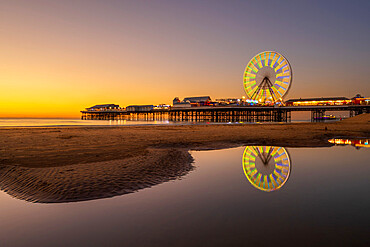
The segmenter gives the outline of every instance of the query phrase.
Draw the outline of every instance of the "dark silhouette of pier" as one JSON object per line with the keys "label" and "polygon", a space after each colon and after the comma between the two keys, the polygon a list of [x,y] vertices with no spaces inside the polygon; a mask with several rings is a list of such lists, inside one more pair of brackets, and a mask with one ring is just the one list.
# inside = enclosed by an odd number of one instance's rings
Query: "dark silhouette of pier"
{"label": "dark silhouette of pier", "polygon": [[81,111],[82,115],[81,119],[94,120],[158,120],[181,121],[200,121],[223,122],[287,122],[291,121],[291,112],[311,112],[311,121],[319,121],[320,118],[324,117],[327,111],[348,111],[350,117],[365,113],[370,113],[370,105],[331,105],[329,106],[207,106],[179,108],[174,107],[167,109],[157,109],[143,110],[127,111],[122,109],[118,110],[90,111],[89,110]]}

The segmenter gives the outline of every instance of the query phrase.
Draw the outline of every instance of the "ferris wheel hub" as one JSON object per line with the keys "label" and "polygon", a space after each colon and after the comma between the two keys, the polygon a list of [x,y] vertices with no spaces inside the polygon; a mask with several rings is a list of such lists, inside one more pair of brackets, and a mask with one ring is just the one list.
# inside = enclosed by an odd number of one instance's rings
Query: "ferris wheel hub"
{"label": "ferris wheel hub", "polygon": [[276,78],[276,74],[273,68],[267,67],[263,67],[257,72],[256,77],[256,83],[259,84],[266,78],[273,84],[275,83]]}

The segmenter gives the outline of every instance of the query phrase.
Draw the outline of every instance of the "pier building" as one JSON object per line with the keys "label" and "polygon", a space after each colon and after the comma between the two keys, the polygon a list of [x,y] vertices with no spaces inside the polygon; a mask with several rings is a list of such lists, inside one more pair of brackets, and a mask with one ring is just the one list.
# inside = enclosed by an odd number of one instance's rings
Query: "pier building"
{"label": "pier building", "polygon": [[127,106],[126,109],[127,112],[145,112],[153,110],[154,106],[155,105],[129,105],[131,106]]}
{"label": "pier building", "polygon": [[353,101],[345,97],[325,97],[327,98],[321,97],[323,98],[308,98],[290,99],[285,102],[287,106],[302,106],[329,105],[346,105],[351,103]]}
{"label": "pier building", "polygon": [[183,108],[185,104],[186,105],[195,106],[200,106],[215,105],[215,102],[212,102],[210,96],[199,96],[195,97],[187,97],[180,101],[178,97],[175,97],[173,101],[173,106]]}
{"label": "pier building", "polygon": [[122,110],[120,109],[124,110],[118,105],[114,104],[102,104],[100,105],[95,105],[91,107],[87,108],[86,107],[86,111],[101,111],[118,110]]}

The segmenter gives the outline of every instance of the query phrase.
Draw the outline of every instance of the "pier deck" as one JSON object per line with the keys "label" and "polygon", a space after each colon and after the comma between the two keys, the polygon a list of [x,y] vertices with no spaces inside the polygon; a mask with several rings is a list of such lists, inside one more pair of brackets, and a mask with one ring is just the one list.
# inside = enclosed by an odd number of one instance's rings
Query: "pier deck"
{"label": "pier deck", "polygon": [[82,115],[81,119],[102,120],[117,120],[121,119],[136,120],[159,120],[182,121],[201,121],[224,122],[237,122],[241,121],[252,122],[289,122],[291,119],[291,112],[305,112],[310,111],[312,122],[325,115],[325,112],[330,111],[348,111],[350,116],[354,116],[363,113],[370,113],[370,105],[338,105],[336,106],[282,106],[278,107],[274,106],[208,106],[196,107],[178,108],[174,107],[170,109],[155,109],[143,111],[128,111],[120,110],[98,111],[81,111]]}

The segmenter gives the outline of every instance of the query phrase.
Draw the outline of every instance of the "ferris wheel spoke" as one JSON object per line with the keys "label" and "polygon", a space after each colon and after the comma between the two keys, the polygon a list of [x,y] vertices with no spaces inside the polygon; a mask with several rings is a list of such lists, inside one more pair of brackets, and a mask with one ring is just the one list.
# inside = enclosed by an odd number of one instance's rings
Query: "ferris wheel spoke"
{"label": "ferris wheel spoke", "polygon": [[259,64],[261,68],[265,65],[262,64],[262,54],[260,54],[259,59]]}
{"label": "ferris wheel spoke", "polygon": [[267,61],[268,63],[267,57],[267,53],[264,53],[264,66],[267,66]]}
{"label": "ferris wheel spoke", "polygon": [[279,60],[281,56],[279,55],[277,59],[276,59],[274,64],[273,66],[274,70],[279,64]]}
{"label": "ferris wheel spoke", "polygon": [[285,62],[287,61],[285,61],[283,62],[280,64],[278,64],[280,65],[276,67],[276,73],[280,73],[280,71],[281,71],[287,66],[289,65]]}
{"label": "ferris wheel spoke", "polygon": [[280,98],[282,95],[283,94],[279,92],[280,86],[281,85],[275,84],[273,87],[274,92],[279,95]]}

